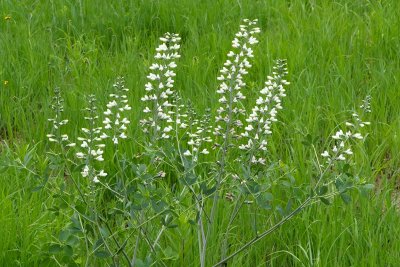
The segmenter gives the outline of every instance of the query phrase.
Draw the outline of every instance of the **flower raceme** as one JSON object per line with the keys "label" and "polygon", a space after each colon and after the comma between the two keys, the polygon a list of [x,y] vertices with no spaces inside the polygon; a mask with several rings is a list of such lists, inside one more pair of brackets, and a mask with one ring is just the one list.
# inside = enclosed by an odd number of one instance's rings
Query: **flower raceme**
{"label": "flower raceme", "polygon": [[189,125],[189,119],[194,112],[192,108],[188,108],[181,102],[183,102],[181,98],[177,92],[175,92],[172,97],[172,104],[174,108],[174,111],[170,111],[169,114],[172,114],[175,126],[175,132],[178,132],[180,128],[181,129],[187,129]]}
{"label": "flower raceme", "polygon": [[[346,122],[345,125],[347,129],[346,130],[340,129],[331,137],[334,141],[334,145],[330,150],[326,150],[320,155],[325,158],[328,165],[333,163],[337,161],[346,161],[349,156],[353,154],[350,141],[353,140],[363,140],[364,136],[358,131],[367,125],[370,125],[370,122],[362,121],[358,113],[354,112],[352,115],[353,121],[351,122]],[[370,101],[371,97],[367,96],[363,103],[360,107],[365,113],[371,112],[370,105]]]}
{"label": "flower raceme", "polygon": [[97,161],[101,162],[104,161],[103,155],[104,151],[105,144],[101,143],[102,139],[100,136],[103,127],[95,127],[98,119],[96,104],[96,99],[92,94],[88,98],[89,107],[85,109],[88,113],[88,116],[84,118],[89,122],[89,128],[82,128],[83,136],[85,137],[78,137],[78,139],[81,143],[80,147],[83,148],[81,152],[76,153],[77,158],[85,160],[85,165],[81,173],[82,177],[87,177],[96,183],[100,181],[99,178],[108,175],[102,170],[98,171],[94,166],[94,162]]}
{"label": "flower raceme", "polygon": [[110,137],[115,145],[119,144],[119,139],[126,139],[127,137],[126,132],[127,126],[130,122],[125,113],[131,109],[128,103],[127,97],[126,93],[130,90],[124,86],[125,85],[123,77],[119,77],[115,83],[113,84],[114,92],[108,96],[111,98],[106,107],[108,107],[104,113],[105,117],[103,121],[104,127],[103,132],[100,137],[103,139],[109,138]]}
{"label": "flower raceme", "polygon": [[258,40],[254,36],[261,31],[256,25],[258,20],[251,20],[245,19],[240,27],[240,31],[236,34],[234,39],[232,42],[232,50],[227,55],[229,59],[224,63],[224,67],[220,71],[221,75],[217,78],[221,83],[217,91],[220,96],[219,100],[220,106],[217,112],[216,121],[217,125],[214,130],[214,135],[221,136],[224,142],[231,137],[236,135],[235,127],[231,126],[242,126],[241,121],[237,119],[239,114],[244,114],[244,110],[239,107],[237,103],[246,98],[245,97],[240,90],[246,85],[242,77],[247,74],[251,65],[248,59],[253,58],[253,53],[252,46],[258,43]]}
{"label": "flower raceme", "polygon": [[353,153],[350,146],[349,141],[352,139],[363,139],[362,134],[358,133],[353,134],[350,130],[345,133],[344,134],[343,130],[338,130],[332,137],[332,138],[335,142],[334,146],[332,147],[330,152],[329,153],[326,149],[321,155],[321,156],[327,159],[327,164],[331,164],[335,161],[344,161],[346,160],[348,155],[352,155]]}
{"label": "flower raceme", "polygon": [[256,104],[252,110],[252,112],[246,120],[247,124],[244,129],[245,131],[241,134],[241,138],[245,140],[245,144],[239,145],[239,149],[247,151],[250,156],[250,162],[253,164],[265,164],[266,160],[263,156],[258,154],[264,154],[267,149],[267,142],[266,137],[271,134],[271,127],[272,123],[277,121],[276,117],[278,110],[282,109],[281,98],[286,97],[284,86],[289,85],[288,81],[284,80],[284,76],[287,75],[286,60],[277,60],[274,67],[273,76],[268,76],[264,88],[260,91],[261,95],[256,101]]}
{"label": "flower raceme", "polygon": [[[187,136],[188,140],[184,146],[184,148],[181,152],[181,145],[178,143],[178,148],[182,155],[193,162],[197,162],[200,154],[206,155],[210,152],[205,148],[205,144],[212,142],[210,135],[211,131],[210,120],[210,111],[208,108],[205,114],[200,118],[193,108],[190,102],[186,106],[179,95],[176,91],[173,95],[172,100],[173,111],[168,112],[171,114],[174,124],[174,128],[170,131],[175,133],[178,142],[181,142],[184,135]],[[184,131],[183,136],[180,135],[180,130]]]}
{"label": "flower raceme", "polygon": [[209,111],[204,114],[200,119],[197,118],[197,114],[193,111],[190,117],[193,118],[192,121],[188,122],[189,126],[187,133],[189,139],[187,143],[188,147],[185,151],[183,155],[190,159],[194,162],[197,162],[200,155],[205,155],[209,154],[209,152],[205,145],[212,142],[210,135],[212,131],[210,124],[210,118]]}
{"label": "flower raceme", "polygon": [[57,86],[54,90],[54,95],[51,107],[54,113],[54,118],[51,118],[47,120],[53,124],[52,131],[52,133],[48,134],[47,135],[49,142],[52,142],[67,146],[67,147],[71,147],[75,146],[75,143],[69,143],[69,138],[67,134],[61,132],[61,127],[67,124],[69,120],[61,118],[62,113],[64,110],[64,101],[61,95],[60,89]]}
{"label": "flower raceme", "polygon": [[143,111],[146,114],[144,119],[141,120],[140,123],[144,132],[150,134],[151,141],[170,138],[170,133],[172,129],[173,120],[169,111],[172,107],[171,100],[173,93],[174,80],[175,74],[174,70],[177,66],[175,60],[180,58],[179,52],[180,47],[179,43],[181,39],[178,34],[165,33],[160,39],[162,43],[156,49],[155,62],[150,67],[151,72],[147,77],[149,82],[145,85],[146,95],[141,98],[141,99],[146,105]]}

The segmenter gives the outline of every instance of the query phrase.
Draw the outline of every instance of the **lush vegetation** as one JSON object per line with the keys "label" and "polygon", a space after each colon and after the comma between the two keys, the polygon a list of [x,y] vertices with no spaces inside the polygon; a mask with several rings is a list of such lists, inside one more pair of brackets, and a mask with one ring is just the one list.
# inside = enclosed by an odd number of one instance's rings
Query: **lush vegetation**
{"label": "lush vegetation", "polygon": [[[399,1],[247,1],[231,0],[213,1],[173,0],[113,1],[5,1],[0,2],[0,139],[0,266],[127,265],[125,253],[135,266],[159,265],[186,266],[213,265],[286,217],[310,197],[307,207],[280,227],[228,261],[228,266],[398,266],[400,255],[400,212],[399,207],[400,131],[400,32],[399,28],[400,5]],[[173,143],[143,132],[145,86],[159,40],[166,32],[177,33],[181,37],[174,87],[186,109],[181,111],[215,126],[214,118],[221,103],[217,90],[222,82],[217,78],[231,48],[233,38],[244,18],[257,19],[261,30],[245,80],[248,85],[240,90],[247,98],[241,102],[249,114],[278,58],[287,58],[286,94],[268,139],[266,166],[240,173],[247,159],[242,152],[234,151],[223,158],[228,167],[219,169],[223,144],[205,143],[202,164],[196,165],[182,159],[185,150],[176,149]],[[81,142],[91,138],[88,122],[88,96],[94,94],[101,125],[112,90],[130,88],[125,93],[130,107],[123,112],[130,121],[117,147],[110,138],[98,162],[108,175],[97,171],[96,180],[80,159],[85,157]],[[367,95],[371,96],[371,112],[366,115],[370,124],[365,127],[362,140],[352,147],[350,164],[339,164],[337,168],[329,168],[331,182],[316,182],[325,151],[332,147],[337,132],[359,107]],[[267,178],[261,185],[271,185],[265,192],[253,188],[250,193],[237,185],[221,186],[234,174],[249,175],[252,180],[261,173]],[[48,138],[63,138],[54,129],[55,112],[69,121],[60,127],[77,147],[58,146]],[[202,244],[200,217],[207,236],[206,253],[200,248]],[[343,189],[342,173],[351,178],[350,190]],[[201,207],[198,195],[210,200]],[[178,137],[184,149],[188,137]],[[88,135],[83,139],[81,128],[89,128]],[[145,205],[144,195],[153,201],[152,205]],[[215,222],[207,223],[212,212]],[[61,103],[55,97],[59,95],[65,100]]]}

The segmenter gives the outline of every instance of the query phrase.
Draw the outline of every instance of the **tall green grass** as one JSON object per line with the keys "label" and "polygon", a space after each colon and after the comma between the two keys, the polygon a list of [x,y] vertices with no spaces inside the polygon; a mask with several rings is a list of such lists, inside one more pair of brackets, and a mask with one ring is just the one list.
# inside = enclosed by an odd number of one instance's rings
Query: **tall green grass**
{"label": "tall green grass", "polygon": [[[347,112],[359,103],[366,94],[372,95],[372,107],[370,132],[363,155],[355,159],[360,168],[359,173],[370,182],[379,181],[379,187],[366,199],[356,197],[351,205],[347,206],[338,201],[329,207],[317,206],[307,210],[281,229],[232,261],[233,266],[395,266],[400,265],[399,214],[392,204],[391,196],[399,179],[400,161],[400,75],[400,3],[396,1],[321,1],[193,0],[154,0],[101,2],[92,0],[84,1],[19,1],[3,0],[0,4],[0,138],[10,146],[0,146],[0,160],[4,163],[17,156],[23,160],[28,142],[36,148],[35,164],[44,165],[45,136],[48,131],[49,106],[54,86],[60,86],[66,99],[66,115],[70,120],[67,131],[73,135],[84,122],[81,113],[84,94],[95,93],[103,105],[114,78],[119,75],[125,76],[133,109],[133,126],[141,115],[140,96],[144,94],[145,77],[158,37],[167,31],[182,34],[182,56],[177,70],[176,87],[184,97],[193,100],[196,109],[201,113],[208,107],[216,107],[216,77],[241,18],[259,18],[262,31],[254,65],[249,74],[249,105],[252,104],[251,92],[256,92],[270,70],[275,58],[287,58],[291,82],[280,118],[280,123],[275,127],[270,147],[271,158],[297,167],[294,175],[298,184],[307,183],[312,169],[313,152],[301,143],[307,134],[314,136],[321,147],[339,122],[344,121]],[[45,251],[44,243],[52,241],[66,222],[63,216],[54,218],[47,211],[53,201],[43,192],[31,192],[38,182],[35,176],[17,168],[6,168],[0,175],[0,265],[9,266],[56,265]],[[170,264],[196,266],[196,242],[189,230],[169,235],[180,254],[180,259]],[[235,239],[239,243],[249,239],[248,228],[251,223],[248,218],[241,218],[242,224]],[[131,126],[130,136],[140,136],[141,130]],[[130,153],[139,150],[131,143],[126,149]],[[210,264],[219,258],[210,254]]]}

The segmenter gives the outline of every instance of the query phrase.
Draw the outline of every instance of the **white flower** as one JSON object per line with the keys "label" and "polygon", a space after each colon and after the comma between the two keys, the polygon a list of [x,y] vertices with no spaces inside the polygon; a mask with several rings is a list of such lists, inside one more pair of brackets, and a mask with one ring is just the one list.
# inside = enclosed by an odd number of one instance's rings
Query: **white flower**
{"label": "white flower", "polygon": [[342,139],[340,138],[344,135],[342,130],[339,130],[339,132],[338,130],[334,136],[331,137],[336,140]]}
{"label": "white flower", "polygon": [[87,177],[89,174],[89,167],[86,165],[85,165],[81,173],[81,174],[83,177]]}
{"label": "white flower", "polygon": [[127,118],[123,118],[121,122],[121,123],[125,124],[129,124],[130,122]]}
{"label": "white flower", "polygon": [[107,116],[103,122],[104,124],[108,124],[112,122],[111,121]]}
{"label": "white flower", "polygon": [[346,159],[343,154],[341,154],[336,158],[339,160],[344,161]]}
{"label": "white flower", "polygon": [[85,141],[83,141],[81,145],[82,148],[88,148],[88,143]]}
{"label": "white flower", "polygon": [[112,140],[114,144],[118,144],[118,138],[114,136],[112,139]]}
{"label": "white flower", "polygon": [[220,103],[227,103],[227,100],[225,96],[224,96],[222,97],[218,100]]}
{"label": "white flower", "polygon": [[251,124],[247,126],[246,125],[245,130],[249,132],[253,130],[254,129],[252,125]]}
{"label": "white flower", "polygon": [[209,154],[209,151],[207,149],[203,149],[200,153],[202,154],[206,154],[204,155]]}
{"label": "white flower", "polygon": [[350,155],[354,154],[353,153],[350,148],[346,150],[345,149],[344,153]]}
{"label": "white flower", "polygon": [[98,175],[102,177],[108,176],[106,175],[108,174],[103,171],[105,170],[101,170]]}
{"label": "white flower", "polygon": [[321,155],[323,157],[329,157],[329,152],[328,151],[324,151]]}
{"label": "white flower", "polygon": [[255,38],[251,36],[249,39],[249,44],[254,44],[258,43],[258,40]]}
{"label": "white flower", "polygon": [[163,131],[166,133],[170,132],[170,130],[171,132],[173,128],[170,126],[166,126],[168,127],[165,127]]}
{"label": "white flower", "polygon": [[163,51],[167,51],[168,49],[167,45],[164,43],[162,43],[157,49],[156,47],[156,51],[160,52]]}
{"label": "white flower", "polygon": [[111,108],[117,106],[118,105],[116,101],[114,100],[112,101],[107,104],[107,108]]}
{"label": "white flower", "polygon": [[188,142],[189,145],[194,145],[195,143],[193,139],[190,139]]}
{"label": "white flower", "polygon": [[239,146],[238,148],[242,150],[247,150],[248,148],[248,146],[246,145],[242,145],[244,144],[240,145]]}

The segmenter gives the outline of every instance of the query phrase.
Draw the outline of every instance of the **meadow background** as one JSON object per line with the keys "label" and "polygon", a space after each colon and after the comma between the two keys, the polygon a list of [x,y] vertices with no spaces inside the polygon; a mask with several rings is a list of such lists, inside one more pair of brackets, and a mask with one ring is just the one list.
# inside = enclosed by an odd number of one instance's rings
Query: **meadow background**
{"label": "meadow background", "polygon": [[[250,83],[247,95],[261,86],[272,67],[274,58],[287,58],[290,84],[270,145],[271,158],[296,167],[292,172],[297,184],[308,184],[313,165],[314,152],[302,143],[309,133],[322,150],[327,137],[333,134],[336,125],[346,119],[350,110],[357,106],[368,93],[372,96],[371,123],[363,154],[355,158],[361,176],[377,186],[366,199],[356,194],[351,204],[345,205],[339,198],[329,207],[320,204],[307,209],[277,231],[231,261],[234,266],[400,266],[400,260],[400,89],[400,1],[357,0],[341,1],[294,0],[290,1],[216,0],[58,1],[19,1],[1,0],[0,5],[0,238],[0,266],[13,266],[58,266],[53,256],[48,251],[48,243],[55,240],[68,217],[48,212],[54,201],[44,190],[34,191],[41,179],[20,167],[4,167],[14,164],[11,159],[20,158],[23,165],[46,165],[46,137],[51,125],[46,121],[51,115],[50,103],[54,87],[59,85],[65,98],[66,115],[70,121],[66,131],[74,137],[84,122],[81,114],[85,94],[94,93],[103,105],[116,77],[120,75],[125,77],[133,112],[132,123],[128,133],[134,140],[142,134],[137,124],[141,111],[140,98],[144,93],[147,72],[159,37],[166,32],[180,33],[182,40],[182,47],[175,87],[186,98],[192,100],[197,111],[201,114],[208,108],[214,110],[217,105],[216,89],[218,84],[216,79],[242,18],[258,19],[261,28],[260,43],[255,49],[255,61],[247,79]],[[177,266],[196,265],[194,248],[179,248],[179,241],[185,239],[185,233],[174,236],[180,260],[170,263]],[[132,141],[127,143],[125,151],[134,153],[137,149]],[[243,221],[242,241],[246,240],[246,217]]]}

